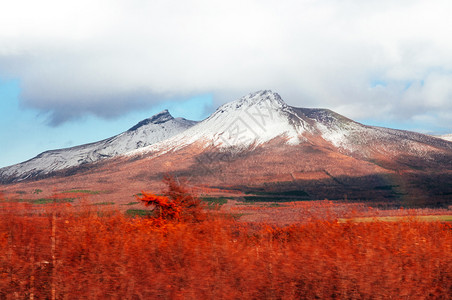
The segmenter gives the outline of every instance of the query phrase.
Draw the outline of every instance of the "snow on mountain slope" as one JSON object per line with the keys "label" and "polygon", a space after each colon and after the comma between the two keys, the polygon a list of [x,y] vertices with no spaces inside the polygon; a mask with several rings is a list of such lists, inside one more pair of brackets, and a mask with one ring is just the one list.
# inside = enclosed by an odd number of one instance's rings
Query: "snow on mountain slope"
{"label": "snow on mountain slope", "polygon": [[220,106],[210,117],[187,130],[169,139],[131,152],[126,155],[132,155],[148,153],[164,154],[170,151],[176,151],[194,143],[202,143],[204,148],[214,147],[221,151],[234,148],[243,149],[251,149],[277,138],[283,138],[286,144],[295,145],[302,143],[320,143],[319,138],[323,140],[323,145],[329,144],[341,153],[366,159],[370,159],[376,156],[387,156],[394,157],[402,153],[428,158],[430,154],[444,151],[452,151],[452,144],[418,133],[363,125],[327,109],[301,108],[292,107],[286,104],[277,93],[269,91],[260,91],[245,96],[235,101]]}
{"label": "snow on mountain slope", "polygon": [[452,134],[448,134],[439,136],[438,137],[447,141],[451,141],[452,143]]}
{"label": "snow on mountain slope", "polygon": [[311,119],[315,122],[314,126],[318,129],[322,138],[329,142],[339,149],[342,153],[355,154],[361,157],[372,157],[376,154],[391,155],[397,155],[402,153],[419,156],[425,156],[429,153],[452,150],[452,144],[433,137],[415,132],[363,125],[347,118],[330,110],[324,109],[315,109],[295,108],[293,109]]}
{"label": "snow on mountain slope", "polygon": [[291,107],[284,103],[278,94],[268,91],[260,91],[245,96],[235,101],[222,105],[208,118],[187,130],[169,139],[153,145],[130,152],[128,155],[133,155],[151,152],[169,150],[177,150],[196,142],[204,142],[206,147],[213,146],[223,150],[232,147],[242,148],[255,147],[278,137],[285,138],[288,144],[297,144],[304,140],[302,134],[307,128],[308,124],[302,118],[293,118],[294,115]]}
{"label": "snow on mountain slope", "polygon": [[140,122],[127,131],[113,137],[97,142],[63,149],[47,151],[40,154],[34,158],[22,163],[0,169],[0,180],[7,181],[9,177],[15,180],[22,180],[30,177],[47,174],[56,171],[85,164],[99,161],[107,158],[111,158],[139,148],[147,146],[166,139],[184,131],[198,122],[188,120],[181,118],[173,118],[167,110],[164,111]]}

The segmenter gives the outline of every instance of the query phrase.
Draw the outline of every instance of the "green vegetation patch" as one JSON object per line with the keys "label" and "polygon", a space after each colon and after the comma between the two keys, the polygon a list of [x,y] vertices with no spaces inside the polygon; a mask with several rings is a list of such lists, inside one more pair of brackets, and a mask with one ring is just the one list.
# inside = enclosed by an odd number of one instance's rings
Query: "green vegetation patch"
{"label": "green vegetation patch", "polygon": [[311,199],[297,197],[277,196],[244,196],[243,199],[247,202],[283,202],[302,201],[307,201]]}
{"label": "green vegetation patch", "polygon": [[306,192],[302,190],[290,190],[288,191],[273,192],[261,191],[256,191],[252,192],[252,190],[244,193],[248,195],[243,197],[244,201],[249,202],[283,202],[302,201],[311,200],[310,195]]}
{"label": "green vegetation patch", "polygon": [[224,197],[202,197],[201,200],[207,203],[209,207],[218,206],[216,205],[220,206],[226,204],[230,198]]}
{"label": "green vegetation patch", "polygon": [[272,203],[264,206],[269,207],[283,207],[288,205],[284,205],[279,203]]}
{"label": "green vegetation patch", "polygon": [[309,194],[303,190],[298,190],[278,191],[265,191],[257,190],[255,191],[245,191],[245,194],[250,194],[264,196],[291,196],[304,197],[309,196]]}
{"label": "green vegetation patch", "polygon": [[92,204],[93,205],[113,205],[116,203],[114,202],[101,202]]}
{"label": "green vegetation patch", "polygon": [[66,203],[73,202],[74,200],[74,198],[64,198],[60,199],[50,198],[39,198],[41,199],[33,200],[29,200],[26,202],[30,202],[34,204],[40,204],[57,203]]}
{"label": "green vegetation patch", "polygon": [[125,212],[127,216],[134,217],[139,217],[152,216],[153,214],[153,212],[149,210],[141,209],[129,209]]}
{"label": "green vegetation patch", "polygon": [[382,186],[378,186],[374,187],[374,190],[392,190],[392,189],[400,186],[397,185],[384,185]]}
{"label": "green vegetation patch", "polygon": [[288,191],[272,193],[267,193],[270,195],[286,196],[291,197],[291,196],[296,197],[309,197],[309,194],[306,192],[302,190],[294,190],[292,191]]}
{"label": "green vegetation patch", "polygon": [[39,194],[43,192],[41,189],[34,189],[32,193],[35,194]]}

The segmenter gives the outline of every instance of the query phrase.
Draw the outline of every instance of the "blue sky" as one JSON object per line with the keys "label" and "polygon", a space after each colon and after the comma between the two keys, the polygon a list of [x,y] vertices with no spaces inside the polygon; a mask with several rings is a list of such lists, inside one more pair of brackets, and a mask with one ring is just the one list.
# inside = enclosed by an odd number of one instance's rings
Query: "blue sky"
{"label": "blue sky", "polygon": [[141,120],[167,108],[175,115],[198,120],[205,117],[220,105],[252,92],[270,89],[278,93],[291,106],[328,108],[355,120],[368,124],[440,134],[452,133],[452,24],[450,0],[365,0],[264,0],[188,0],[182,1],[152,0],[67,0],[16,0],[1,2],[0,10],[0,166],[23,161],[45,150],[91,142],[122,132]]}

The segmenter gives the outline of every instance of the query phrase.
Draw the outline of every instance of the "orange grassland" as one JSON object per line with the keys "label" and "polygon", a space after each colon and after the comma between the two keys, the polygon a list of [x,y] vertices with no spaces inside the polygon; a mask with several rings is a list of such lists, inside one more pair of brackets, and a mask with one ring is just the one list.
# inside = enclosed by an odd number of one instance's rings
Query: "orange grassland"
{"label": "orange grassland", "polygon": [[137,200],[156,208],[154,217],[128,217],[122,212],[65,204],[47,204],[38,210],[31,204],[2,201],[0,212],[0,299],[320,299],[449,299],[452,294],[452,224],[445,222],[425,222],[412,218],[391,222],[340,222],[333,218],[318,219],[288,226],[282,226],[240,222],[231,217],[203,209],[201,203],[179,186],[174,185],[161,196],[145,193]]}

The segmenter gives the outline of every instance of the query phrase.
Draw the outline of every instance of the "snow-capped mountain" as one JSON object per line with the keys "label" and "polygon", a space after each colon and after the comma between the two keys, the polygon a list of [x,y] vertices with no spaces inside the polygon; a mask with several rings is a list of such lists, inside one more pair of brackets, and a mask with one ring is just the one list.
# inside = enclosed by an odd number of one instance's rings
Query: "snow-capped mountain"
{"label": "snow-capped mountain", "polygon": [[284,103],[279,95],[270,91],[261,91],[243,97],[235,101],[222,105],[208,118],[189,129],[169,139],[156,144],[128,153],[131,155],[157,151],[165,149],[168,150],[177,150],[193,143],[204,143],[206,147],[215,146],[221,148],[229,148],[234,147],[241,148],[245,148],[265,143],[277,137],[283,136],[292,144],[296,144],[300,142],[300,133],[304,131],[302,122],[294,123],[289,119],[293,111],[288,105]]}
{"label": "snow-capped mountain", "polygon": [[[346,176],[372,176],[377,173],[432,172],[452,171],[452,143],[441,139],[418,133],[363,125],[327,109],[307,108],[298,108],[287,105],[278,94],[271,91],[260,91],[245,96],[235,101],[221,105],[209,118],[197,123],[181,119],[174,119],[166,111],[139,123],[128,131],[112,138],[95,143],[61,150],[48,151],[27,162],[9,167],[0,169],[0,180],[6,182],[34,178],[73,167],[86,166],[105,158],[116,157],[120,160],[116,162],[114,167],[130,174],[140,171],[154,173],[148,175],[158,177],[161,172],[180,172],[191,175],[199,173],[200,162],[214,177],[199,179],[207,182],[223,177],[223,183],[235,184],[245,180],[252,174],[262,180],[271,180],[283,174],[289,178],[324,178]],[[236,160],[237,157],[249,157],[249,160]],[[128,165],[130,161],[137,161],[133,166]],[[146,164],[140,163],[141,159],[147,159]],[[236,157],[225,161],[223,157]]]}
{"label": "snow-capped mountain", "polygon": [[[162,176],[169,174],[188,179],[193,186],[210,187],[218,190],[266,193],[286,192],[291,195],[305,195],[306,199],[370,199],[377,201],[406,201],[410,203],[448,206],[452,201],[452,142],[419,133],[364,125],[327,109],[293,107],[286,104],[279,95],[270,91],[258,91],[221,106],[208,118],[198,123],[181,119],[173,119],[167,111],[139,123],[128,131],[112,138],[95,143],[61,150],[48,151],[27,162],[6,168],[0,169],[0,182],[12,182],[30,178],[35,179],[62,169],[60,176],[72,175],[70,184],[78,187],[109,190],[119,199],[125,199],[142,187],[159,186]],[[104,159],[102,164],[89,164],[111,156],[116,159]],[[57,179],[48,181],[51,186],[59,184]],[[77,173],[80,168],[89,172]],[[40,186],[47,182],[35,182]],[[61,180],[65,186],[68,180]]]}
{"label": "snow-capped mountain", "polygon": [[[210,117],[190,128],[166,140],[127,153],[126,157],[137,157],[133,162],[115,166],[125,173],[134,170],[135,176],[127,175],[135,182],[140,181],[148,183],[149,177],[157,180],[168,173],[187,178],[195,185],[238,190],[245,192],[272,193],[284,192],[305,195],[310,199],[347,199],[402,202],[412,205],[449,205],[452,200],[452,143],[438,138],[414,132],[363,125],[328,109],[298,108],[287,105],[278,94],[268,91],[260,91],[221,106]],[[152,165],[152,172],[147,169]]]}
{"label": "snow-capped mountain", "polygon": [[153,116],[140,122],[128,130],[120,134],[101,141],[64,149],[46,151],[31,159],[25,162],[0,169],[0,181],[21,180],[51,173],[56,171],[100,161],[108,158],[112,158],[130,151],[153,144],[173,136],[189,128],[198,122],[181,118],[173,118],[167,109]]}
{"label": "snow-capped mountain", "polygon": [[377,155],[389,157],[396,156],[401,153],[418,156],[423,156],[427,158],[436,153],[444,151],[452,151],[452,143],[418,133],[364,125],[349,119],[328,109],[316,109],[291,107],[285,103],[277,93],[266,90],[247,95],[235,101],[222,105],[209,117],[203,121],[173,137],[158,143],[129,152],[128,155],[151,153],[166,153],[170,151],[176,151],[195,143],[205,148],[215,148],[223,152],[229,149],[252,149],[278,138],[284,140],[285,144],[292,145],[321,143],[326,147],[333,147],[342,153],[370,159]]}

